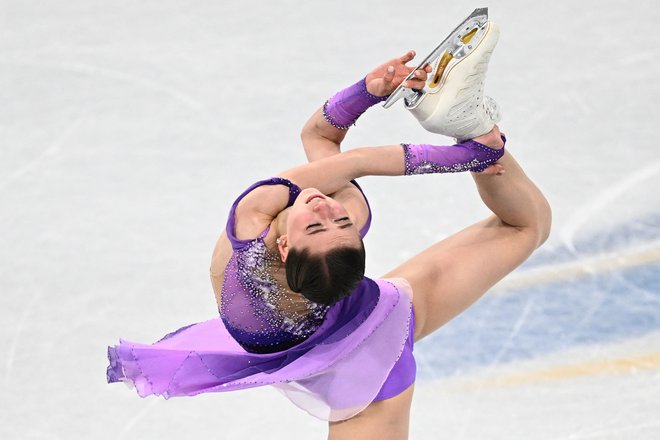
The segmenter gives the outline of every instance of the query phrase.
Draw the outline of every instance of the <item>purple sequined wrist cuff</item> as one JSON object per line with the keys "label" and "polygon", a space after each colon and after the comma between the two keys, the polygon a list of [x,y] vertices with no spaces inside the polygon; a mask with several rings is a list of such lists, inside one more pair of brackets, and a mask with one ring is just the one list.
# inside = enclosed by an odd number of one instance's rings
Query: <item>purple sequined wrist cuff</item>
{"label": "purple sequined wrist cuff", "polygon": [[[471,143],[475,149],[481,152],[477,154],[480,163],[468,169],[472,172],[478,173],[482,172],[487,168],[498,160],[504,155],[505,151],[505,147],[498,149],[491,148],[486,145],[473,140],[470,140],[464,143],[465,144]],[[506,139],[502,135],[502,139],[506,144]]]}
{"label": "purple sequined wrist cuff", "polygon": [[404,151],[404,157],[405,175],[410,175],[434,173],[451,173],[468,171],[481,172],[494,163],[504,155],[504,148],[494,149],[473,140],[469,140],[452,146],[436,146],[425,144],[401,144]]}
{"label": "purple sequined wrist cuff", "polygon": [[360,116],[363,113],[370,107],[387,99],[387,96],[381,97],[373,95],[367,91],[365,77],[351,86],[337,93],[326,102],[323,107],[323,114],[327,122],[336,128],[343,130],[350,128]]}

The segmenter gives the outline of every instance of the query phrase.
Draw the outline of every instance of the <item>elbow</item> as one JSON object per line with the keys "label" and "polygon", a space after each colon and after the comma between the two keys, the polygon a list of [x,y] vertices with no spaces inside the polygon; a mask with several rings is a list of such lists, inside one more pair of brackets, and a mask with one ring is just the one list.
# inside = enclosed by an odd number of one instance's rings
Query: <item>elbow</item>
{"label": "elbow", "polygon": [[303,145],[309,140],[314,137],[315,133],[315,131],[313,127],[308,123],[302,128],[302,129],[300,133],[300,138],[303,143]]}
{"label": "elbow", "polygon": [[322,125],[324,118],[322,114],[322,110],[318,110],[304,125],[300,133],[300,137],[303,142],[320,137],[322,132]]}

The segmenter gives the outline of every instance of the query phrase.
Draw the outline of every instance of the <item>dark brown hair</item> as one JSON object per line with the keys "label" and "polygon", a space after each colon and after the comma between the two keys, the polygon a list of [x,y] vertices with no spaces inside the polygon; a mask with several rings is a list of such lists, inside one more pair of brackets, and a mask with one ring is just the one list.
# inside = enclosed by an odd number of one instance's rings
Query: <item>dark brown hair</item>
{"label": "dark brown hair", "polygon": [[285,264],[287,281],[291,290],[300,293],[311,301],[322,304],[331,305],[349,295],[364,277],[365,265],[365,249],[361,239],[359,248],[351,247],[344,247],[333,249],[324,254],[316,255],[311,254],[308,248],[300,250],[293,248],[289,250]]}

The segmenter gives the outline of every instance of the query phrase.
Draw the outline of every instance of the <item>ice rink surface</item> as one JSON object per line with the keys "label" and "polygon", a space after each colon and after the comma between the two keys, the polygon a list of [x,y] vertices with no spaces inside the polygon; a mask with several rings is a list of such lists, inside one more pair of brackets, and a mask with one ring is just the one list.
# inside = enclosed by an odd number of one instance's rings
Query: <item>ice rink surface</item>
{"label": "ice rink surface", "polygon": [[[175,399],[141,398],[120,384],[106,385],[106,347],[122,339],[149,343],[184,325],[218,316],[208,277],[209,258],[231,202],[250,183],[304,161],[298,132],[311,113],[336,91],[356,81],[375,66],[412,48],[425,54],[475,7],[489,6],[491,18],[501,25],[501,37],[490,66],[487,90],[502,106],[509,149],[553,204],[554,232],[541,250],[459,318],[416,345],[418,376],[411,420],[411,439],[660,439],[660,157],[658,136],[660,92],[660,6],[654,1],[495,1],[487,5],[452,2],[411,4],[391,1],[139,1],[0,1],[0,350],[0,438],[5,439],[322,439],[327,425],[306,415],[271,388]],[[405,178],[364,178],[362,182],[376,215],[366,242],[369,275],[378,276],[430,244],[487,215],[467,174]],[[375,107],[362,117],[346,139],[344,148],[405,142],[449,143],[424,131],[400,104],[390,110]]]}

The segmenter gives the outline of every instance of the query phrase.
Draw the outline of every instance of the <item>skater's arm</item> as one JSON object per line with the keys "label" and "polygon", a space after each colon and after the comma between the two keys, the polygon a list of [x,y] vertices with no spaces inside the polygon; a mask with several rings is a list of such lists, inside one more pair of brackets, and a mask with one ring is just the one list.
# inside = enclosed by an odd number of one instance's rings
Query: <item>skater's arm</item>
{"label": "skater's arm", "polygon": [[292,181],[302,188],[314,187],[318,189],[325,194],[332,194],[354,179],[367,175],[403,175],[404,169],[404,158],[401,144],[376,147],[364,147],[326,157],[286,171],[278,175]]}
{"label": "skater's arm", "polygon": [[[409,174],[461,172],[471,170],[484,170],[483,174],[496,174],[502,170],[502,166],[496,163],[504,152],[502,139],[497,138],[486,144],[481,143],[484,137],[451,146],[438,146],[423,144],[389,145],[377,147],[364,147],[333,155],[289,170],[278,174],[303,188],[315,188],[326,194],[333,194],[354,179],[368,175],[381,176],[397,176]],[[247,195],[238,206],[241,212],[257,213],[259,218],[258,225],[275,217],[284,207],[288,198],[288,189],[281,185],[259,187]],[[250,214],[249,218],[256,218]]]}
{"label": "skater's arm", "polygon": [[362,147],[338,154],[291,169],[280,174],[303,188],[315,187],[325,194],[332,194],[351,180],[368,175],[375,176],[399,176],[407,174],[459,172],[471,170],[483,170],[487,174],[494,174],[501,171],[502,167],[494,163],[503,155],[503,145],[501,140],[497,140],[492,147],[471,141],[451,146],[436,146],[423,144],[403,145],[389,145],[377,147]]}
{"label": "skater's arm", "polygon": [[[283,172],[277,175],[291,181],[303,189],[313,187],[327,195],[333,194],[350,183],[354,179],[368,174],[377,175],[402,175],[404,171],[404,158],[402,145],[391,145],[389,146],[360,148],[345,152],[328,156]],[[242,199],[236,210],[238,219],[255,219],[252,229],[258,230],[263,224],[267,224],[283,210],[288,199],[288,188],[282,185],[273,185],[256,188]]]}
{"label": "skater's arm", "polygon": [[[375,99],[370,99],[364,95],[364,90],[374,97],[387,97],[407,76],[413,69],[405,65],[415,57],[414,51],[409,51],[405,55],[391,60],[379,66],[366,76],[363,84],[358,83],[332,97],[326,105],[315,112],[303,127],[301,138],[308,161],[311,162],[340,153],[340,146],[351,124],[355,122],[352,116],[356,119],[360,115],[354,116],[366,109],[365,105],[374,104],[381,100]],[[424,86],[430,66],[424,70],[420,70],[416,77],[405,84],[407,87],[420,88]],[[355,106],[356,97],[361,105]],[[348,110],[344,108],[348,102]]]}
{"label": "skater's arm", "polygon": [[348,131],[336,128],[326,121],[323,115],[323,109],[319,108],[306,123],[301,133],[301,138],[307,159],[310,163],[317,160],[340,153],[340,146]]}

